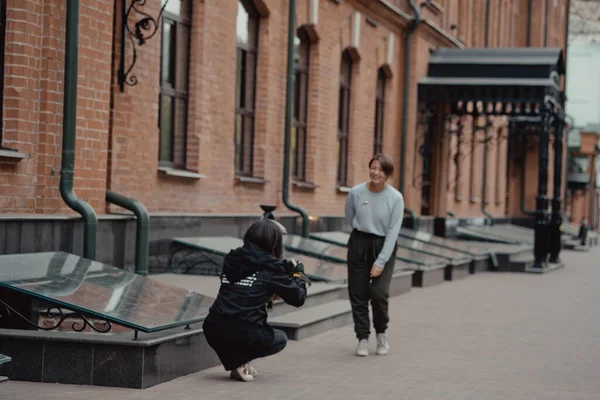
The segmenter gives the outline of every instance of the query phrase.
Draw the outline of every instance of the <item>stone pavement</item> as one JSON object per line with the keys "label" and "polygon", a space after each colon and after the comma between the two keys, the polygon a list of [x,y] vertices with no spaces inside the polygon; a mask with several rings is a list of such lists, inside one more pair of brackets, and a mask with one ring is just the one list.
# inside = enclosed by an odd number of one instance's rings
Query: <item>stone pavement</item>
{"label": "stone pavement", "polygon": [[11,382],[0,385],[0,400],[133,399],[157,400],[228,399],[324,399],[511,400],[539,400],[600,399],[600,264],[600,247],[586,253],[562,252],[567,267],[544,275],[482,273],[463,280],[424,289],[413,289],[412,293],[391,299],[392,322],[389,333],[392,352],[386,357],[358,358],[352,355],[355,343],[351,327],[342,328],[298,342],[291,342],[282,354],[256,362],[260,375],[253,383],[231,382],[220,366],[143,391],[119,389]]}

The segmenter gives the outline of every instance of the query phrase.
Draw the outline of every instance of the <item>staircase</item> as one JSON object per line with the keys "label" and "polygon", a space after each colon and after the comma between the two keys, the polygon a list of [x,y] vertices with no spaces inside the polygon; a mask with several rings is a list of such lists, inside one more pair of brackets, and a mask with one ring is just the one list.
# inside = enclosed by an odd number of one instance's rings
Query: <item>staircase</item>
{"label": "staircase", "polygon": [[[296,308],[287,304],[280,299],[274,302],[272,308],[269,312],[268,322],[272,327],[284,331],[290,340],[299,340],[347,325],[352,323],[351,309],[348,297],[346,284],[315,282],[309,287],[305,303],[302,307]],[[178,274],[161,274],[151,276],[156,280],[206,294],[213,297],[217,296],[219,285],[219,278],[215,276],[187,275]],[[394,274],[390,287],[390,296],[396,296],[409,292],[412,288],[412,281],[413,271],[400,270]]]}

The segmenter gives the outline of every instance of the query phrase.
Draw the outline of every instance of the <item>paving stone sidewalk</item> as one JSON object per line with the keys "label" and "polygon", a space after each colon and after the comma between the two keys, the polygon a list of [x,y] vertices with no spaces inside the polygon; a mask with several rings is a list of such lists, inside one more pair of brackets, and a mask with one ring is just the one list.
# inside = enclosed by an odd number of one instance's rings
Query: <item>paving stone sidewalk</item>
{"label": "paving stone sidewalk", "polygon": [[342,328],[298,342],[293,342],[279,355],[258,361],[259,377],[252,383],[232,382],[220,366],[142,391],[109,388],[11,382],[0,385],[0,400],[48,400],[143,399],[147,400],[274,399],[324,400],[331,399],[482,400],[600,400],[600,247],[586,253],[564,251],[562,256],[568,267],[543,275],[482,273],[462,280],[424,289],[415,289],[410,293],[391,300],[390,354],[386,357],[358,358],[352,355],[355,343],[352,327]]}

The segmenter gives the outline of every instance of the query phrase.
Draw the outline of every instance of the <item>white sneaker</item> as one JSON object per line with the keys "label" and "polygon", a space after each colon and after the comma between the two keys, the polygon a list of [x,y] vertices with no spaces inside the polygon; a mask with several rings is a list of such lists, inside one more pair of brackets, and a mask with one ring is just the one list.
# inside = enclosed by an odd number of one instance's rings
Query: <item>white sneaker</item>
{"label": "white sneaker", "polygon": [[258,373],[255,367],[254,368],[254,363],[253,361],[248,363],[249,367],[249,371],[252,376],[254,377],[258,376]]}
{"label": "white sneaker", "polygon": [[386,333],[380,333],[382,334],[377,334],[377,354],[380,355],[387,355],[389,351],[389,344]]}
{"label": "white sneaker", "polygon": [[355,354],[361,357],[365,357],[369,355],[368,342],[368,340],[364,339],[359,341]]}
{"label": "white sneaker", "polygon": [[247,364],[243,364],[243,365],[231,371],[230,378],[246,382],[253,381],[254,377],[251,373],[251,367]]}

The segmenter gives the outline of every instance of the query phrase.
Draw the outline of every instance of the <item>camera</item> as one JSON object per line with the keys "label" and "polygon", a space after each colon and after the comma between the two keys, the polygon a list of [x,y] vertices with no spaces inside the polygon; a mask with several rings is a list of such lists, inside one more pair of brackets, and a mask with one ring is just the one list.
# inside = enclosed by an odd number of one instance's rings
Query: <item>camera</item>
{"label": "camera", "polygon": [[285,271],[290,274],[294,277],[297,277],[302,279],[310,286],[312,283],[309,278],[305,275],[304,271],[304,267],[303,263],[292,258],[293,259],[284,259],[283,263]]}

